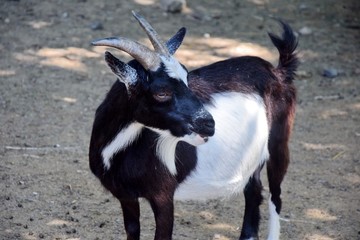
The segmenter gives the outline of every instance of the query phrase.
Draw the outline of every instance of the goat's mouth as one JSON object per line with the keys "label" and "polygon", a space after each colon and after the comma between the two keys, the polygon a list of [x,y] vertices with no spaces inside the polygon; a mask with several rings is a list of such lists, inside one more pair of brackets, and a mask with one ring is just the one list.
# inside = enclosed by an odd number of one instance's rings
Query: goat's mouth
{"label": "goat's mouth", "polygon": [[189,129],[190,130],[192,134],[198,135],[200,138],[204,139],[205,143],[206,142],[210,139],[208,138],[214,135],[214,128],[203,128],[199,129],[195,128],[192,126],[190,126]]}
{"label": "goat's mouth", "polygon": [[209,140],[209,136],[201,134],[197,134],[206,142]]}
{"label": "goat's mouth", "polygon": [[194,146],[198,146],[204,144],[209,141],[209,136],[201,134],[194,132],[190,132],[192,133],[185,135],[186,136],[182,137],[182,141],[184,141]]}

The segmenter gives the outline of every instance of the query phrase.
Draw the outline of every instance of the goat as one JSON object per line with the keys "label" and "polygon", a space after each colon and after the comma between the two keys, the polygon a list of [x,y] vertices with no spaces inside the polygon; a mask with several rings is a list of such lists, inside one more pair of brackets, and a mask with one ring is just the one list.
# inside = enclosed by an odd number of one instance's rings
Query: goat
{"label": "goat", "polygon": [[174,216],[174,200],[227,198],[243,192],[245,199],[245,210],[240,239],[257,239],[260,217],[259,206],[262,202],[260,172],[266,163],[271,196],[269,200],[270,222],[268,240],[279,239],[280,231],[279,215],[281,210],[281,183],[287,170],[289,159],[288,143],[295,115],[296,91],[293,82],[298,64],[296,53],[297,41],[289,25],[280,21],[283,28],[282,38],[269,32],[269,37],[279,52],[279,62],[277,67],[258,57],[248,56],[232,58],[199,68],[190,72],[172,56],[181,44],[185,35],[185,28],[181,28],[171,39],[163,43],[154,29],[140,14],[133,12],[133,14],[150,39],[155,51],[127,38],[117,37],[101,39],[93,42],[92,45],[113,47],[126,52],[135,59],[125,64],[107,51],[104,58],[118,80],[113,85],[104,100],[96,111],[89,148],[90,168],[103,185],[120,201],[127,239],[131,240],[140,238],[140,212],[138,198],[146,198],[154,212],[156,227],[154,240],[172,239]]}

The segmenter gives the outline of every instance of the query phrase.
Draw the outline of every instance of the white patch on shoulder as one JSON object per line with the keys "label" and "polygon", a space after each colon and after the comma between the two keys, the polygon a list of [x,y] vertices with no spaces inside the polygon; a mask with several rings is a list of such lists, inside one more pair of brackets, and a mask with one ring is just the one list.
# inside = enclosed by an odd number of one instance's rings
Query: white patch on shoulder
{"label": "white patch on shoulder", "polygon": [[201,200],[219,198],[226,198],[236,194],[241,193],[249,178],[260,165],[269,158],[268,145],[269,129],[264,102],[260,96],[255,94],[252,95],[234,92],[213,94],[213,104],[205,106],[215,120],[215,135],[209,138],[208,142],[197,147],[197,164],[195,170],[180,185],[175,193],[175,198],[181,200]]}
{"label": "white patch on shoulder", "polygon": [[140,123],[136,122],[133,122],[127,126],[122,129],[121,130],[111,142],[102,150],[102,154],[104,166],[106,170],[110,169],[111,164],[111,160],[114,155],[121,150],[126,148],[127,147],[137,139],[141,132],[144,126]]}
{"label": "white patch on shoulder", "polygon": [[280,236],[280,218],[277,212],[276,213],[276,208],[274,204],[271,200],[271,196],[268,201],[270,218],[269,219],[269,232],[267,240],[279,240]]}
{"label": "white patch on shoulder", "polygon": [[181,64],[173,57],[172,56],[169,58],[162,56],[161,55],[161,59],[165,66],[165,69],[168,75],[173,78],[184,82],[187,87],[188,85],[187,77],[188,73],[187,72]]}

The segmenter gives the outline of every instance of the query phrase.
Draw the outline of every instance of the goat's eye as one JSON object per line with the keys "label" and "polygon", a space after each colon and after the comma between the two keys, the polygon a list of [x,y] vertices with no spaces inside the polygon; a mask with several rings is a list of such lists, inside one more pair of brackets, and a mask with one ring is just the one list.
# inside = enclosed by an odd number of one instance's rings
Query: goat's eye
{"label": "goat's eye", "polygon": [[156,100],[160,102],[164,102],[169,101],[172,97],[172,93],[168,91],[160,91],[162,92],[158,92],[153,95]]}

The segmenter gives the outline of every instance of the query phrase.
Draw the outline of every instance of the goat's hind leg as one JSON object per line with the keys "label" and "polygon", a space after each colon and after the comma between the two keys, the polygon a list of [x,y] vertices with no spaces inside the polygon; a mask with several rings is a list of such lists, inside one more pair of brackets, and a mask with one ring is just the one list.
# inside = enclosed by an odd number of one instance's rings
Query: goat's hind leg
{"label": "goat's hind leg", "polygon": [[244,190],[245,202],[245,210],[240,238],[240,240],[253,240],[258,239],[258,233],[260,218],[260,211],[259,207],[263,200],[262,193],[262,185],[260,177],[260,173],[263,166],[260,166],[249,180]]}
{"label": "goat's hind leg", "polygon": [[288,167],[289,161],[289,151],[287,141],[277,141],[277,145],[269,146],[270,158],[267,164],[267,171],[269,186],[270,193],[271,195],[269,201],[269,210],[270,214],[269,223],[269,231],[268,240],[275,240],[279,239],[280,235],[280,217],[279,217],[282,205],[281,194],[281,184],[286,173]]}
{"label": "goat's hind leg", "polygon": [[139,222],[140,214],[140,209],[138,199],[124,200],[120,200],[120,201],[123,213],[124,224],[127,236],[127,240],[139,240],[140,238],[140,220]]}

